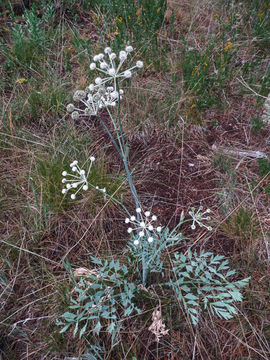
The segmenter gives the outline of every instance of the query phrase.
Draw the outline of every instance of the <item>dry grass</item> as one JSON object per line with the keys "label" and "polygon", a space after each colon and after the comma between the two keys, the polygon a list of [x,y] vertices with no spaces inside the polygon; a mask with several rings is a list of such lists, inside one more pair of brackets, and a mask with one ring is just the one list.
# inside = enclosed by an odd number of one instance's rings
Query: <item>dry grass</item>
{"label": "dry grass", "polygon": [[[137,316],[126,319],[117,349],[110,349],[110,338],[105,332],[100,335],[106,350],[100,357],[106,359],[195,359],[211,360],[270,359],[269,277],[270,245],[269,192],[265,191],[269,183],[269,173],[261,176],[257,159],[250,157],[241,158],[217,152],[215,148],[262,151],[269,157],[269,124],[256,132],[251,125],[251,119],[262,115],[262,103],[258,97],[240,84],[238,66],[254,59],[261,60],[253,70],[255,74],[250,83],[256,92],[266,92],[268,85],[260,87],[260,77],[266,76],[269,63],[265,48],[259,48],[252,40],[251,24],[244,21],[244,14],[248,14],[248,3],[242,9],[240,3],[199,1],[170,1],[165,23],[159,33],[159,40],[168,46],[164,59],[168,70],[156,69],[150,62],[126,91],[121,110],[123,124],[130,147],[130,163],[136,187],[143,205],[152,209],[163,222],[172,228],[178,223],[182,210],[187,213],[191,206],[203,205],[213,211],[214,230],[210,233],[199,228],[195,234],[187,224],[181,230],[190,241],[182,246],[185,252],[188,247],[207,250],[227,256],[243,278],[251,275],[250,285],[245,291],[243,303],[239,307],[239,316],[226,322],[207,314],[201,319],[197,329],[193,328],[179,305],[162,312],[165,327],[160,323],[164,336],[160,337],[157,329],[151,334],[152,314],[159,312],[150,301],[142,317]],[[72,203],[61,196],[61,170],[76,158],[86,159],[93,154],[100,159],[100,167],[94,176],[110,188],[115,197],[123,202],[131,212],[133,208],[130,191],[123,177],[123,170],[109,141],[96,120],[73,122],[65,113],[64,107],[69,101],[73,89],[84,88],[93,75],[88,73],[86,51],[73,47],[69,12],[56,14],[61,21],[61,36],[55,35],[50,54],[55,60],[53,68],[49,58],[46,72],[42,65],[38,71],[26,66],[11,65],[11,71],[7,76],[4,50],[0,53],[2,61],[1,82],[2,108],[0,126],[1,167],[0,232],[0,359],[40,360],[45,359],[83,359],[89,347],[87,339],[73,340],[71,331],[60,335],[55,319],[66,311],[73,286],[69,273],[70,269],[93,267],[89,256],[124,258],[127,235],[123,221],[125,214],[117,204],[93,193]],[[232,79],[222,93],[222,106],[213,105],[202,108],[193,106],[199,96],[184,84],[188,82],[183,70],[183,37],[188,46],[202,51],[208,42],[221,34],[223,21],[232,16],[233,10],[242,12],[242,37],[238,34],[234,44],[239,50],[232,66]],[[99,26],[92,21],[92,13],[75,8],[83,25],[82,39],[86,40],[91,35],[94,40],[92,52],[99,47]],[[11,46],[12,38],[2,25],[1,31],[5,43]],[[2,14],[3,23],[10,29],[12,21],[6,14]],[[218,40],[213,49],[213,59],[221,45]],[[73,71],[69,73],[67,62],[68,50],[70,54],[69,61]],[[28,82],[17,84],[16,79],[26,77]],[[33,92],[40,92],[43,96],[37,100]],[[103,118],[109,127],[108,116],[104,112]],[[15,19],[19,23],[24,21],[22,17]],[[228,3],[234,4],[236,8],[228,7]],[[50,97],[56,88],[56,97]]]}

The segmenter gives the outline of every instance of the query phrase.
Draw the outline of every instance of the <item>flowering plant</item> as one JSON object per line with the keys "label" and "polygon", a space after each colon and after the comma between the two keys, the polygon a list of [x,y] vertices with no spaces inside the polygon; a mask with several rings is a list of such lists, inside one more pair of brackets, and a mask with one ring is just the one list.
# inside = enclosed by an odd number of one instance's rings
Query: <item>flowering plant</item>
{"label": "flowering plant", "polygon": [[[198,253],[189,248],[185,254],[177,252],[179,245],[184,245],[184,235],[177,230],[184,222],[191,221],[191,230],[195,229],[197,224],[211,232],[212,228],[204,223],[211,220],[209,216],[210,209],[203,210],[202,206],[196,211],[194,207],[188,212],[192,219],[184,219],[183,211],[178,224],[173,230],[160,224],[156,215],[151,213],[151,209],[144,210],[140,202],[129,167],[127,146],[122,128],[120,113],[118,113],[118,120],[114,119],[110,112],[109,107],[119,104],[124,93],[119,84],[122,80],[131,78],[135,69],[141,69],[143,65],[142,61],[137,61],[135,66],[122,70],[123,65],[133,50],[132,46],[128,46],[117,56],[110,47],[105,48],[104,52],[94,56],[93,61],[90,65],[90,70],[96,70],[101,74],[89,85],[85,91],[79,90],[74,93],[74,100],[84,104],[83,110],[71,103],[66,107],[74,120],[82,116],[96,116],[109,136],[123,163],[135,206],[135,215],[131,215],[122,203],[127,215],[124,221],[127,226],[127,232],[130,236],[126,256],[129,267],[114,260],[110,262],[92,258],[95,269],[83,274],[75,289],[78,294],[77,299],[71,298],[70,311],[62,315],[64,321],[58,323],[63,326],[62,332],[67,330],[70,326],[75,325],[74,336],[77,332],[79,323],[84,324],[79,334],[83,335],[91,323],[95,333],[99,334],[100,330],[104,325],[114,340],[123,323],[124,318],[134,312],[140,313],[141,309],[137,306],[138,298],[146,300],[151,298],[156,302],[159,288],[172,292],[177,300],[182,302],[193,324],[198,324],[203,303],[203,309],[209,308],[211,312],[224,319],[230,319],[237,311],[233,302],[242,300],[240,289],[248,283],[248,279],[232,282],[227,279],[236,272],[229,269],[227,260],[223,261],[223,256],[215,256],[211,253],[202,251]],[[104,193],[104,196],[112,198],[106,191],[98,186],[89,182],[89,176],[94,159],[93,155],[90,159],[90,164],[87,172],[79,166],[77,159],[70,164],[72,175],[64,170],[62,183],[66,185],[61,191],[65,195],[75,189],[75,193],[71,193],[71,199],[75,199],[80,190],[87,191],[90,187]],[[116,136],[111,132],[100,117],[99,112],[101,108],[106,108],[112,122]],[[163,325],[155,328],[155,333],[157,340],[161,336],[165,336],[169,330],[164,330],[165,326],[159,316],[158,321]],[[173,261],[169,253],[170,248],[175,249]],[[158,296],[159,315],[161,313],[161,304]],[[150,288],[156,287],[154,298]]]}

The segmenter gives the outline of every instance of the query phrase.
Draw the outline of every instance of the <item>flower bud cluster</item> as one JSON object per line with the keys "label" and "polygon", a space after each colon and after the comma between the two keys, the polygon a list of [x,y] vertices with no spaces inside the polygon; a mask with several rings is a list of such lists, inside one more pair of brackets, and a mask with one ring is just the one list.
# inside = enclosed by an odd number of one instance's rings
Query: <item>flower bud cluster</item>
{"label": "flower bud cluster", "polygon": [[71,117],[75,120],[82,116],[93,116],[97,115],[100,109],[110,106],[115,106],[118,100],[122,98],[123,92],[122,88],[118,90],[117,79],[123,80],[131,78],[135,69],[139,69],[143,67],[143,61],[137,61],[135,66],[125,70],[121,69],[128,56],[133,50],[133,46],[126,46],[125,50],[120,51],[117,56],[110,47],[106,47],[103,53],[94,56],[93,61],[90,65],[90,70],[96,70],[100,72],[100,76],[96,77],[95,81],[88,86],[85,91],[81,90],[76,91],[73,97],[74,102],[80,102],[84,104],[85,108],[83,109],[76,107],[72,104],[67,104],[67,111],[71,113]]}
{"label": "flower bud cluster", "polygon": [[141,208],[137,208],[135,213],[139,214],[140,220],[139,222],[137,218],[135,215],[125,219],[125,223],[133,225],[133,227],[129,227],[127,231],[130,235],[133,231],[136,231],[138,235],[138,238],[134,241],[134,245],[139,245],[140,241],[141,238],[142,240],[145,236],[150,244],[154,241],[154,236],[158,235],[155,233],[160,233],[162,229],[161,225],[156,227],[152,224],[157,221],[157,219],[156,215],[151,215],[150,211],[148,210],[144,212],[143,212]]}
{"label": "flower bud cluster", "polygon": [[192,218],[193,223],[192,221],[191,229],[194,230],[196,229],[196,225],[197,223],[200,227],[204,227],[208,230],[211,231],[213,227],[209,226],[208,226],[202,223],[202,221],[209,221],[211,218],[209,216],[205,216],[205,214],[209,214],[211,211],[210,209],[206,209],[206,211],[202,212],[203,208],[201,205],[195,214],[195,209],[196,208],[192,207],[190,212],[189,210],[189,214]]}

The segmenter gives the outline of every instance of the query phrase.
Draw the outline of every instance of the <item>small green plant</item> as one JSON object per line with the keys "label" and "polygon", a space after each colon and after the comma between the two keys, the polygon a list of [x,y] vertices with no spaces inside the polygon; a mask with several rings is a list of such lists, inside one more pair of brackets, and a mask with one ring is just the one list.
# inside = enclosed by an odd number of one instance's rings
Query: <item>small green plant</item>
{"label": "small green plant", "polygon": [[257,160],[259,167],[259,174],[261,177],[268,176],[270,175],[270,161],[267,159],[262,158],[264,159],[259,159]]}
{"label": "small green plant", "polygon": [[42,191],[39,199],[36,192],[34,185],[35,184],[31,184],[32,191],[34,196],[33,202],[32,204],[29,200],[25,209],[22,209],[22,213],[26,223],[30,225],[30,229],[35,235],[44,232],[48,227],[51,220],[51,211],[48,205],[43,201],[42,196]]}
{"label": "small green plant", "polygon": [[236,212],[232,213],[223,226],[224,230],[231,235],[237,238],[242,245],[246,247],[256,236],[259,232],[259,227],[257,223],[254,219],[254,214],[252,210],[241,207]]}
{"label": "small green plant", "polygon": [[[79,276],[80,280],[74,289],[76,296],[71,296],[69,310],[62,315],[63,320],[58,322],[63,332],[73,327],[73,335],[84,336],[90,327],[98,336],[103,328],[111,335],[112,346],[124,322],[131,315],[139,315],[143,309],[141,307],[147,303],[147,297],[161,307],[159,289],[168,291],[169,303],[161,305],[168,306],[178,301],[183,304],[194,326],[198,324],[203,308],[223,319],[229,319],[238,312],[234,303],[243,299],[239,290],[247,284],[249,279],[230,281],[230,276],[235,275],[235,271],[229,269],[228,261],[222,256],[202,251],[198,252],[188,249],[186,254],[175,251],[173,258],[168,251],[182,244],[184,239],[178,228],[184,223],[190,221],[192,231],[197,226],[212,230],[206,223],[211,220],[209,216],[210,209],[203,210],[201,205],[197,211],[193,207],[189,212],[190,218],[185,220],[183,211],[178,225],[171,231],[159,223],[156,215],[151,214],[151,209],[143,210],[133,180],[128,161],[129,147],[125,140],[120,114],[120,102],[124,93],[120,86],[121,79],[131,79],[135,69],[143,68],[143,64],[140,60],[132,67],[126,70],[121,70],[133,48],[128,45],[125,50],[121,50],[118,57],[109,46],[105,48],[104,52],[94,56],[89,69],[96,70],[101,74],[85,91],[79,90],[74,93],[74,102],[80,102],[78,106],[71,103],[66,107],[73,119],[88,116],[95,116],[100,122],[118,153],[123,164],[134,201],[136,211],[133,216],[121,202],[116,201],[127,213],[125,220],[127,232],[131,237],[123,259],[102,260],[91,257],[94,269],[76,269],[73,276]],[[69,193],[72,200],[76,200],[77,195],[82,191],[88,191],[90,186],[115,201],[106,188],[101,188],[89,181],[95,157],[90,157],[90,164],[87,171],[81,168],[77,160],[70,163],[71,173],[64,170],[62,174],[64,187],[61,192],[65,195]],[[106,108],[115,132],[111,132],[99,114],[100,109]],[[151,328],[157,339],[168,332],[163,324],[159,331],[152,323]],[[109,108],[118,106],[118,118],[114,118]],[[155,288],[156,297],[151,294],[151,288]],[[174,301],[173,293],[177,296]]]}
{"label": "small green plant", "polygon": [[261,131],[266,125],[260,118],[259,116],[253,116],[250,121],[252,130],[253,130],[255,134],[259,134]]}

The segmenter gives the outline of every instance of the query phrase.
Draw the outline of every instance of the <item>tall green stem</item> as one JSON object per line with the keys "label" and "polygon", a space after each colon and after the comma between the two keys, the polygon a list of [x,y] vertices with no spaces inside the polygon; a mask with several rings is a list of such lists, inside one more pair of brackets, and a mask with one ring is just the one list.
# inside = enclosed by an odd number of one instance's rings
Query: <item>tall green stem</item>
{"label": "tall green stem", "polygon": [[[136,189],[134,185],[131,173],[128,164],[127,144],[125,143],[120,113],[120,96],[119,94],[118,111],[118,127],[116,122],[112,116],[107,106],[107,109],[115,131],[116,133],[118,145],[116,142],[111,133],[100,117],[98,117],[102,125],[109,136],[114,146],[122,159],[127,176],[127,178],[131,191],[133,197],[135,202],[136,209],[140,207],[138,196]],[[145,255],[143,250],[142,255],[142,282],[144,286],[146,284],[147,270],[147,264],[145,260]],[[135,214],[137,214],[137,221],[139,222],[141,221],[139,212]],[[119,93],[119,89],[117,84],[118,93]]]}

